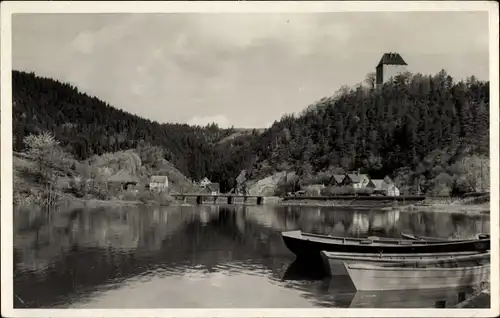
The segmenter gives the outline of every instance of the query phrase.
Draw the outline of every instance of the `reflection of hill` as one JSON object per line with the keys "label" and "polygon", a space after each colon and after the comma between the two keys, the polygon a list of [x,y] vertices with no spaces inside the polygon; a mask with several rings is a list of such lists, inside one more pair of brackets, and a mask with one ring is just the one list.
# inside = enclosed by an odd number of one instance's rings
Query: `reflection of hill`
{"label": "reflection of hill", "polygon": [[[426,235],[437,235],[431,231],[472,233],[477,230],[478,222],[443,214],[439,216],[381,211],[372,211],[262,206],[224,208],[214,206],[170,207],[165,209],[137,208],[78,210],[59,215],[17,215],[15,246],[15,290],[29,306],[51,304],[68,294],[82,293],[110,283],[118,283],[128,277],[141,275],[156,268],[161,268],[180,275],[188,268],[211,272],[230,267],[237,263],[249,270],[253,266],[270,270],[278,282],[283,264],[288,264],[294,257],[283,244],[279,231],[296,229],[327,234],[345,235],[354,230],[361,235],[370,234],[377,226],[390,235],[401,230]],[[299,280],[284,280],[294,288]],[[420,229],[420,233],[407,228]],[[443,222],[437,225],[433,222]]]}
{"label": "reflection of hill", "polygon": [[[40,221],[35,222],[36,226],[32,232],[25,231],[15,239],[15,247],[20,250],[28,250],[35,249],[40,259],[44,259],[46,263],[75,246],[90,248],[110,248],[120,250],[152,250],[159,249],[164,236],[177,230],[193,214],[188,211],[170,209],[168,214],[158,209],[146,211],[141,211],[121,209],[111,211],[99,209],[87,211],[79,209],[62,217],[56,214],[51,218],[43,217],[44,221],[40,226]],[[23,259],[19,266],[26,268],[38,268],[36,262]]]}
{"label": "reflection of hill", "polygon": [[[214,271],[218,265],[233,261],[254,259],[261,264],[261,258],[276,257],[286,257],[290,254],[282,244],[280,234],[255,223],[246,223],[242,211],[221,210],[216,213],[206,212],[213,217],[209,221],[203,220],[189,210],[169,210],[167,217],[157,218],[154,211],[146,213],[118,213],[113,216],[81,212],[69,223],[70,230],[63,241],[62,236],[47,245],[51,251],[42,260],[50,264],[50,268],[36,272],[21,272],[18,267],[15,289],[18,294],[32,294],[27,292],[33,281],[38,281],[36,298],[22,297],[26,303],[36,306],[37,302],[44,303],[52,303],[51,297],[62,296],[78,290],[82,291],[143,272],[152,267],[201,266],[209,271]],[[24,247],[17,245],[16,249],[20,263],[27,263],[20,251],[33,250],[24,243]],[[244,236],[237,224],[245,222]],[[33,269],[39,268],[33,260]],[[42,276],[42,280],[34,279]]]}

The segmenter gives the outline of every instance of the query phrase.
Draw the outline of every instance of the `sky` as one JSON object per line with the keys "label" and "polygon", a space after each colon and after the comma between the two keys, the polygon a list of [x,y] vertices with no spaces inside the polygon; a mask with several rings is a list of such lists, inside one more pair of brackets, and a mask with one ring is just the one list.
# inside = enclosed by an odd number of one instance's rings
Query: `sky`
{"label": "sky", "polygon": [[408,71],[434,75],[443,68],[457,80],[472,75],[488,81],[489,71],[488,12],[340,12],[335,13],[178,13],[144,14],[15,14],[12,18],[12,67],[16,70],[28,71],[75,85],[79,90],[95,96],[115,107],[161,123],[170,122],[204,125],[213,121],[222,127],[253,128],[267,127],[284,114],[297,113],[323,97],[332,95],[343,85],[352,86],[362,81],[375,67],[385,52],[398,52],[408,64]]}

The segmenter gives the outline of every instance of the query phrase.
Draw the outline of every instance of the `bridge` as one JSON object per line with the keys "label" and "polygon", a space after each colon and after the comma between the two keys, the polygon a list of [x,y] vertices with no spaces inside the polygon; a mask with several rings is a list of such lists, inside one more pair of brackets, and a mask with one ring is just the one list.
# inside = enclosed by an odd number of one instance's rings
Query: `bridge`
{"label": "bridge", "polygon": [[208,200],[215,204],[219,198],[224,198],[227,200],[227,204],[234,204],[236,200],[243,204],[248,202],[248,199],[255,199],[257,205],[262,205],[264,200],[264,196],[250,195],[226,194],[216,194],[202,193],[204,194],[197,193],[191,194],[173,194],[172,196],[177,199],[182,200],[185,204],[188,198],[196,198],[196,204],[202,204],[206,200]]}

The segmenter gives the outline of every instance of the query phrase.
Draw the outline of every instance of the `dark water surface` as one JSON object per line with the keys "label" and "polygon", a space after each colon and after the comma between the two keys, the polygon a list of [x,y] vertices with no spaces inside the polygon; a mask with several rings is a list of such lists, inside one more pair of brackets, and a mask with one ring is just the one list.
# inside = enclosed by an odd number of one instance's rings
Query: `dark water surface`
{"label": "dark water surface", "polygon": [[480,232],[489,233],[489,216],[467,216],[456,214],[388,211],[329,208],[255,206],[194,206],[158,208],[137,207],[105,208],[47,212],[27,211],[16,211],[14,221],[14,306],[18,308],[189,308],[197,307],[218,308],[293,307],[386,308],[404,307],[408,308],[441,306],[444,300],[449,307],[471,292],[471,288],[452,290],[378,292],[356,292],[348,276],[327,277],[321,267],[296,263],[294,255],[283,245],[280,231],[300,229],[304,231],[325,234],[357,236],[373,235],[400,237],[400,232],[443,237],[455,236],[470,237]]}

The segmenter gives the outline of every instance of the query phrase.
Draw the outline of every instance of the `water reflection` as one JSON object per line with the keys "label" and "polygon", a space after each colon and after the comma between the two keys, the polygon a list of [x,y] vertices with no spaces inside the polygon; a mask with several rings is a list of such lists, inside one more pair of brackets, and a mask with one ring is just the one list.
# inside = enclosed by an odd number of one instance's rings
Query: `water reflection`
{"label": "water reflection", "polygon": [[[16,211],[14,221],[14,273],[15,307],[88,307],[101,308],[126,305],[132,307],[319,307],[349,307],[357,296],[348,277],[327,278],[321,265],[299,264],[283,243],[279,232],[294,229],[325,234],[358,236],[373,235],[399,236],[400,231],[431,236],[458,236],[467,237],[489,230],[489,219],[484,216],[462,216],[440,213],[401,213],[397,210],[388,211],[322,208],[254,206],[224,207],[203,205],[161,208],[133,207],[86,209],[47,212],[34,210]],[[123,305],[123,296],[132,300]],[[414,302],[419,303],[429,306],[427,301]]]}
{"label": "water reflection", "polygon": [[350,303],[350,308],[423,308],[449,308],[453,307],[466,298],[471,296],[473,289],[469,287],[454,289],[441,289],[419,290],[396,291],[356,292]]}

